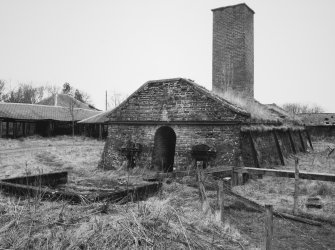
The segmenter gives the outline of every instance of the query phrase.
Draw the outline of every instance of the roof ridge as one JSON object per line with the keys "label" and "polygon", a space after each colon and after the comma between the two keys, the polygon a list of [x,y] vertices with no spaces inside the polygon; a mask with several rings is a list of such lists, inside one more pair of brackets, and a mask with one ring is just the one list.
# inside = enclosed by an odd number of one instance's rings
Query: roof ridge
{"label": "roof ridge", "polygon": [[108,113],[113,110],[108,110],[103,112],[102,112],[98,114],[92,116],[79,121],[79,123],[81,123],[93,118],[98,117],[96,116],[102,115],[106,113]]}
{"label": "roof ridge", "polygon": [[[58,106],[49,105],[39,104],[23,103],[16,103],[4,102],[0,102],[0,105],[4,104],[5,105],[18,105],[31,106],[42,107],[55,108],[68,109],[68,107]],[[101,112],[101,111],[89,109],[82,108],[78,108],[74,107],[74,110],[86,110],[92,112]]]}

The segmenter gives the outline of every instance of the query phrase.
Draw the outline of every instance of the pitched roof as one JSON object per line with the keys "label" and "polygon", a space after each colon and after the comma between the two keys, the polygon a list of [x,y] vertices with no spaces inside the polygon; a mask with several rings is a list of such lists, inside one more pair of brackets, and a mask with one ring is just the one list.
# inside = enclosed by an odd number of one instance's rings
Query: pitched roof
{"label": "pitched roof", "polygon": [[106,111],[95,115],[80,121],[79,122],[79,123],[92,124],[100,124],[107,123],[109,119],[107,116],[111,110],[107,111]]}
{"label": "pitched roof", "polygon": [[[69,108],[62,107],[56,106],[40,105],[34,104],[10,103],[0,103],[0,118],[4,118],[26,120],[44,120],[67,121],[72,121],[71,113]],[[78,121],[100,113],[97,111],[79,108],[74,108],[73,111],[75,121]]]}
{"label": "pitched roof", "polygon": [[108,118],[110,117],[112,113],[119,109],[126,104],[129,100],[135,96],[140,92],[148,87],[149,84],[156,83],[177,83],[181,81],[185,82],[190,85],[191,85],[205,96],[226,107],[236,113],[246,116],[250,116],[250,114],[246,111],[234,104],[221,97],[201,86],[191,80],[183,78],[173,78],[169,79],[153,80],[148,81],[145,83],[139,88],[134,92],[125,100],[118,106],[106,114],[107,119]]}
{"label": "pitched roof", "polygon": [[73,103],[75,108],[79,108],[93,110],[99,110],[97,109],[91,105],[82,102],[76,99],[69,95],[65,94],[56,94],[44,99],[37,103],[36,104],[52,106],[69,107],[69,103]]}
{"label": "pitched roof", "polygon": [[304,124],[304,125],[309,126],[334,126],[335,124],[335,113],[301,113],[303,114],[299,114],[299,116]]}

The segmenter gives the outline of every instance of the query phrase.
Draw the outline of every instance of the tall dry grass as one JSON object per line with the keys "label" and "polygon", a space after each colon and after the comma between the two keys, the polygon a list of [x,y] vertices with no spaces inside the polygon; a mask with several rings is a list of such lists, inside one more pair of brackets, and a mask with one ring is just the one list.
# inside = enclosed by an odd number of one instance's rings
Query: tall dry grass
{"label": "tall dry grass", "polygon": [[157,196],[144,201],[122,205],[97,203],[85,205],[71,205],[61,202],[43,202],[39,199],[23,200],[0,196],[0,248],[8,249],[224,249],[239,249],[244,245],[248,243],[234,226],[228,223],[220,223],[218,213],[202,213],[196,189],[174,182],[170,185],[164,184],[163,191]]}

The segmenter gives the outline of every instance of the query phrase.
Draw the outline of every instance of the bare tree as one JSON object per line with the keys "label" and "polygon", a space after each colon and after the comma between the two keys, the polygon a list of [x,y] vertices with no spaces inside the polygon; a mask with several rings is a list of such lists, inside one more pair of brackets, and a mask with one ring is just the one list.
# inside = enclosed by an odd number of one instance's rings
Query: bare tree
{"label": "bare tree", "polygon": [[115,91],[111,91],[110,93],[109,91],[109,98],[107,102],[107,105],[108,109],[112,109],[116,107],[124,101],[128,96],[127,94],[124,94],[120,92]]}
{"label": "bare tree", "polygon": [[56,85],[46,85],[45,88],[46,92],[50,95],[55,95],[59,93],[60,93],[61,89],[61,87]]}
{"label": "bare tree", "polygon": [[17,89],[13,89],[8,92],[5,96],[4,100],[5,102],[24,103],[29,103],[33,104],[39,102],[44,96],[45,88],[42,86],[38,87],[34,87],[33,88],[32,83],[21,83]]}
{"label": "bare tree", "polygon": [[320,106],[316,104],[310,106],[305,104],[293,103],[287,103],[282,105],[282,108],[287,111],[293,114],[308,113],[320,113],[324,112],[324,109]]}
{"label": "bare tree", "polygon": [[4,93],[5,89],[6,82],[5,81],[0,79],[0,101],[2,101],[5,95]]}

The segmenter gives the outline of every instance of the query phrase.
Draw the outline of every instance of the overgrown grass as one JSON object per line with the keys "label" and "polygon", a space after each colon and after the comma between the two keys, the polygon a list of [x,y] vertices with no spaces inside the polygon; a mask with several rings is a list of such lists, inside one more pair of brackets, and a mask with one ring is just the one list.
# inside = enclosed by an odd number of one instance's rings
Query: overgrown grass
{"label": "overgrown grass", "polygon": [[30,206],[27,200],[23,200],[1,197],[0,209],[1,213],[0,220],[0,242],[0,248],[27,249],[223,249],[239,249],[243,245],[250,244],[241,235],[237,228],[229,223],[221,223],[215,213],[203,214],[201,210],[196,189],[175,182],[169,185],[165,184],[161,194],[146,201],[135,203],[130,203],[123,205],[98,203],[86,205],[71,205],[64,203],[43,202],[36,200]]}
{"label": "overgrown grass", "polygon": [[251,117],[254,119],[261,120],[265,120],[277,122],[281,120],[280,119],[272,114],[265,106],[256,101],[249,99],[244,98],[238,95],[231,91],[227,91],[225,92],[221,92],[217,93],[219,96],[236,105],[251,114]]}
{"label": "overgrown grass", "polygon": [[278,114],[279,110],[274,113],[265,105],[253,99],[248,99],[236,94],[232,91],[227,91],[221,92],[216,93],[216,94],[239,107],[248,112],[251,116],[252,120],[259,122],[284,122],[295,125],[300,125],[301,123],[299,118],[289,114],[285,112],[285,118],[280,117]]}

